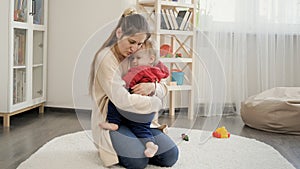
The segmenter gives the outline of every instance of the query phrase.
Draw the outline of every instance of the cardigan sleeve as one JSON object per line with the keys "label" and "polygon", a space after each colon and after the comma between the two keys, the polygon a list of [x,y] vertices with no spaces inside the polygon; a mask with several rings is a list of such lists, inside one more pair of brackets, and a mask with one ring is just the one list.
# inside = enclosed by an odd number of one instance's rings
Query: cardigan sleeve
{"label": "cardigan sleeve", "polygon": [[99,83],[103,89],[110,100],[120,109],[125,111],[132,112],[140,114],[146,114],[154,112],[158,112],[162,106],[162,102],[158,97],[154,96],[150,97],[151,96],[144,96],[136,94],[130,94],[124,87],[125,83],[122,79],[121,74],[120,65],[113,54],[106,54],[99,64],[99,66],[95,68],[96,72],[96,82],[94,83]]}
{"label": "cardigan sleeve", "polygon": [[159,82],[161,83],[156,84],[156,88],[155,95],[156,96],[161,99],[163,99],[166,95],[168,90],[166,84],[163,82]]}

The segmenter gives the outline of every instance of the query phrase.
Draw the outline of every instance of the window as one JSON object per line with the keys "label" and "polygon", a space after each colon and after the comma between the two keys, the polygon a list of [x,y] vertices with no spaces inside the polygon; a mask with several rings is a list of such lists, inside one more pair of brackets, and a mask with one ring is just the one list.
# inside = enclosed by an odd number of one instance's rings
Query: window
{"label": "window", "polygon": [[245,18],[250,17],[256,17],[265,22],[272,23],[298,24],[300,24],[300,0],[287,0],[289,1],[283,0],[199,0],[200,4],[200,15],[213,16],[213,21],[218,22],[234,22],[238,20],[238,18],[243,17]]}
{"label": "window", "polygon": [[299,32],[300,20],[300,0],[235,0],[199,0],[199,4],[200,18],[199,16],[200,30],[202,26],[202,28],[209,29],[213,27],[217,29],[229,28],[231,30],[243,29],[251,32],[259,30],[269,31],[268,30],[276,31],[289,30],[293,32]]}

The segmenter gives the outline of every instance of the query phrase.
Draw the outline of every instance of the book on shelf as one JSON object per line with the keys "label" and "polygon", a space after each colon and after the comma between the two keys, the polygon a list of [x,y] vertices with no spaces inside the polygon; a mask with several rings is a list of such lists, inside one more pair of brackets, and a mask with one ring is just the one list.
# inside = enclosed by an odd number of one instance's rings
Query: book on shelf
{"label": "book on shelf", "polygon": [[189,14],[189,11],[187,10],[182,10],[178,11],[178,13],[176,19],[177,22],[179,27],[179,30],[183,30],[184,26],[183,26],[185,23]]}
{"label": "book on shelf", "polygon": [[25,49],[26,45],[26,34],[15,32],[14,39],[14,52],[13,50],[14,58],[14,65],[24,65],[25,63],[25,53],[26,47]]}
{"label": "book on shelf", "polygon": [[177,17],[178,19],[176,20],[180,21],[180,25],[179,30],[186,30],[185,27],[185,25],[189,22],[189,18],[191,18],[191,12],[187,10],[182,10],[184,11],[179,11]]}
{"label": "book on shelf", "polygon": [[161,16],[161,20],[160,29],[167,29],[166,23],[162,15]]}
{"label": "book on shelf", "polygon": [[25,56],[26,42],[26,38],[25,36],[27,35],[23,34],[20,34],[20,38],[19,49],[19,55],[18,64],[20,65],[24,65],[25,63]]}
{"label": "book on shelf", "polygon": [[19,51],[19,45],[20,39],[19,41],[20,37],[19,36],[15,36],[14,39],[14,50],[13,54],[14,58],[14,65],[18,65]]}
{"label": "book on shelf", "polygon": [[15,2],[14,6],[15,4],[14,9],[17,10],[21,9],[22,4],[21,6],[23,0],[15,0]]}
{"label": "book on shelf", "polygon": [[192,16],[191,18],[191,13],[190,11],[186,22],[184,26],[183,30],[189,30],[187,29],[191,26],[195,26],[191,24],[191,21],[190,23]]}
{"label": "book on shelf", "polygon": [[170,27],[173,31],[175,28],[175,27],[172,20],[170,13],[168,9],[163,9],[166,14],[168,20],[170,24]]}
{"label": "book on shelf", "polygon": [[25,10],[26,12],[27,6],[27,0],[15,0],[14,5],[14,21],[21,21],[21,22],[25,21],[26,15]]}
{"label": "book on shelf", "polygon": [[[162,24],[161,28],[164,29],[171,29],[170,24],[168,20],[167,16],[164,10],[161,10],[161,26]],[[166,26],[165,27],[165,28],[162,27]]]}
{"label": "book on shelf", "polygon": [[176,30],[180,27],[178,27],[178,22],[177,24],[175,12],[173,9],[169,9],[169,11],[172,21],[174,25],[174,29]]}
{"label": "book on shelf", "polygon": [[175,12],[173,9],[162,9],[161,12],[161,28],[164,29],[178,30],[182,30],[184,31],[188,29],[188,26],[191,26],[190,21],[192,17],[192,12],[188,10],[179,10],[177,16]]}
{"label": "book on shelf", "polygon": [[33,18],[33,23],[36,24],[42,24],[43,22],[43,15],[42,17],[43,13],[43,1],[39,0],[41,1],[36,1],[36,9],[35,13],[36,12]]}
{"label": "book on shelf", "polygon": [[14,104],[25,101],[26,99],[26,74],[25,70],[14,70],[13,77],[14,75],[13,84],[13,102]]}
{"label": "book on shelf", "polygon": [[182,10],[178,11],[178,13],[176,19],[177,22],[180,29],[180,26],[184,17],[184,16],[186,12],[186,10]]}

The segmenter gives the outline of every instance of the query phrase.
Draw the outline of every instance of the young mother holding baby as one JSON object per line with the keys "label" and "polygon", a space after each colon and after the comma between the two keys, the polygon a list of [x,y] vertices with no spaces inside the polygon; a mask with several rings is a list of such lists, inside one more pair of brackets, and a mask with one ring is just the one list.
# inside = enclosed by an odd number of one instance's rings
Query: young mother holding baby
{"label": "young mother holding baby", "polygon": [[162,126],[157,123],[157,113],[151,124],[151,131],[156,140],[156,143],[159,147],[157,152],[153,157],[149,158],[144,155],[145,148],[143,143],[137,138],[125,124],[121,124],[117,131],[112,131],[101,128],[99,124],[106,121],[108,107],[108,103],[112,102],[120,112],[129,114],[128,117],[134,117],[135,120],[140,119],[146,120],[153,117],[153,113],[159,111],[162,106],[161,98],[165,97],[167,89],[164,84],[156,83],[140,83],[133,87],[132,95],[125,89],[122,77],[126,73],[130,66],[128,57],[141,48],[145,41],[150,39],[149,26],[145,18],[131,8],[124,11],[116,27],[112,32],[108,39],[104,43],[95,56],[91,66],[90,79],[90,92],[93,100],[92,119],[92,131],[94,142],[99,151],[99,156],[105,166],[111,166],[117,164],[129,169],[140,169],[144,168],[149,164],[165,167],[170,167],[174,165],[178,159],[178,149],[176,145],[161,129]]}

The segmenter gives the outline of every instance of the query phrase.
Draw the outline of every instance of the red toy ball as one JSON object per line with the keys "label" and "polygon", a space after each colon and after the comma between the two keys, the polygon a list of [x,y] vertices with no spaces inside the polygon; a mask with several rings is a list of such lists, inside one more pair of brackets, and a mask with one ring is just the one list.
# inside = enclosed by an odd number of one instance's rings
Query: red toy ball
{"label": "red toy ball", "polygon": [[216,132],[213,132],[213,137],[220,138],[221,136],[221,134]]}

